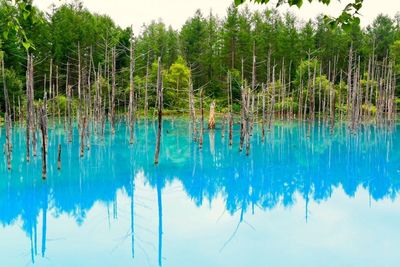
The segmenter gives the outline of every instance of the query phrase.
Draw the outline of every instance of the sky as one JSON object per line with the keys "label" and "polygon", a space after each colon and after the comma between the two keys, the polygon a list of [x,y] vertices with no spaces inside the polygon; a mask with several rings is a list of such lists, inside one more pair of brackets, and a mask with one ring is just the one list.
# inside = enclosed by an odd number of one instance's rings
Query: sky
{"label": "sky", "polygon": [[[185,22],[188,18],[192,16],[198,8],[205,14],[209,14],[210,10],[221,18],[225,16],[227,8],[231,4],[233,0],[83,0],[84,6],[92,12],[109,15],[119,26],[124,27],[133,26],[135,34],[140,33],[142,25],[161,18],[164,23],[171,26],[175,29],[179,29]],[[294,7],[290,8],[286,5],[278,9],[282,12],[286,12],[288,10],[304,20],[315,18],[320,13],[326,14],[334,16],[338,16],[345,6],[351,0],[332,0],[331,6],[326,6],[319,3],[309,3],[305,0],[301,9]],[[366,26],[371,23],[376,16],[381,13],[394,17],[397,12],[400,12],[400,0],[364,0],[364,4],[360,13],[362,14],[361,19],[362,26]],[[42,10],[49,11],[49,7],[53,3],[57,6],[72,0],[34,0],[34,4]],[[249,4],[250,9],[255,10],[265,8],[265,5],[253,4]],[[277,0],[272,0],[266,7],[274,7]]]}

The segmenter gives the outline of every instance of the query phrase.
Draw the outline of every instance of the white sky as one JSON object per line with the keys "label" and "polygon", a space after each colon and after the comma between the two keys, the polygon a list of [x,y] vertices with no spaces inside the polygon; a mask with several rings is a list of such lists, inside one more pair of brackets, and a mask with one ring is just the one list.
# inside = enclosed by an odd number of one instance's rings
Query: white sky
{"label": "white sky", "polygon": [[[178,29],[187,19],[193,15],[196,9],[201,9],[204,14],[208,14],[210,9],[221,18],[225,16],[227,8],[231,4],[233,0],[83,0],[84,5],[91,11],[96,13],[109,15],[119,26],[124,27],[133,25],[135,34],[139,33],[143,24],[160,18],[168,25],[172,25],[173,28]],[[377,15],[381,13],[389,15],[393,18],[396,13],[400,11],[400,0],[364,0],[364,4],[361,11],[362,15],[361,21],[363,26],[370,24]],[[293,13],[305,20],[316,17],[317,14],[322,13],[337,16],[342,10],[347,3],[352,2],[349,0],[341,0],[341,4],[336,0],[332,0],[330,7],[317,3],[310,4],[306,0],[301,10],[296,7],[288,8],[287,6],[278,8],[283,12],[289,9]],[[49,6],[54,2],[57,6],[70,0],[34,0],[34,4],[43,10],[49,10]],[[265,5],[250,4],[250,9],[265,8]],[[271,0],[271,3],[266,6],[273,7],[277,0]]]}

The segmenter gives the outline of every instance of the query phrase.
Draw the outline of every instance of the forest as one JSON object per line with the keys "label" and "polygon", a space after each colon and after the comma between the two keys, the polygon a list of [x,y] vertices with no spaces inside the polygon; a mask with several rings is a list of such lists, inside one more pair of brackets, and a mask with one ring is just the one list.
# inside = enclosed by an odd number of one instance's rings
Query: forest
{"label": "forest", "polygon": [[[393,75],[399,74],[400,66],[396,58],[400,57],[400,15],[392,18],[380,14],[366,29],[356,24],[346,31],[340,28],[331,29],[324,23],[322,15],[311,21],[301,21],[290,13],[282,14],[272,8],[259,12],[251,12],[247,7],[239,8],[230,5],[224,18],[219,18],[211,12],[203,14],[199,11],[192,15],[180,29],[176,30],[158,20],[142,27],[140,36],[133,36],[131,28],[121,29],[109,16],[90,13],[79,1],[53,8],[50,13],[45,13],[33,7],[32,16],[27,20],[21,20],[27,36],[33,44],[28,52],[34,59],[34,99],[42,99],[46,87],[61,88],[58,97],[61,105],[65,105],[65,88],[67,73],[73,99],[78,96],[78,79],[84,72],[87,77],[90,66],[101,67],[103,73],[101,82],[107,101],[112,83],[111,74],[113,49],[115,49],[115,90],[116,109],[123,112],[128,104],[130,80],[130,44],[132,39],[134,48],[134,80],[139,110],[150,109],[156,105],[157,58],[161,56],[164,93],[164,108],[180,112],[188,112],[188,90],[191,81],[195,93],[204,88],[206,106],[215,98],[217,110],[222,111],[228,106],[227,89],[229,83],[227,79],[229,73],[232,87],[233,109],[238,112],[241,95],[241,85],[246,82],[257,92],[262,92],[262,85],[272,81],[272,67],[275,67],[275,79],[281,81],[276,90],[285,91],[286,97],[279,97],[274,105],[288,106],[290,101],[294,102],[297,110],[299,89],[305,93],[310,86],[308,79],[316,67],[315,81],[316,85],[315,95],[329,87],[332,82],[338,102],[339,95],[346,99],[349,67],[349,52],[352,48],[353,69],[360,68],[359,79],[365,92],[367,83],[378,78],[367,76],[372,74],[372,69],[391,65]],[[27,51],[17,39],[17,32],[9,31],[6,38],[0,38],[0,48],[4,53],[5,75],[12,108],[26,103],[26,88]],[[10,12],[17,14],[18,10],[3,1],[0,10],[0,20]],[[78,60],[81,65],[81,74],[78,73]],[[1,105],[4,112],[4,101],[2,93]],[[335,108],[341,109],[339,101]],[[49,78],[51,67],[53,73]],[[91,87],[92,95],[95,89]]]}
{"label": "forest", "polygon": [[12,143],[10,136],[13,122],[26,122],[26,156],[29,163],[31,148],[36,156],[37,132],[42,132],[43,177],[45,177],[49,117],[54,124],[56,116],[59,124],[63,120],[69,143],[72,143],[73,130],[77,121],[82,157],[90,144],[91,131],[103,138],[107,127],[114,135],[116,123],[121,119],[129,124],[129,140],[133,145],[135,137],[135,123],[140,116],[158,118],[158,131],[154,163],[158,163],[163,114],[190,115],[194,138],[202,148],[206,113],[209,117],[208,128],[215,129],[216,117],[220,120],[223,134],[229,128],[229,144],[232,145],[234,125],[240,122],[240,152],[245,147],[249,154],[254,125],[261,124],[262,139],[264,143],[266,129],[270,132],[275,120],[296,120],[308,122],[308,137],[315,120],[327,122],[333,134],[336,121],[347,121],[353,133],[364,122],[374,122],[380,125],[394,125],[399,93],[397,83],[400,67],[400,14],[394,18],[378,15],[370,26],[362,28],[359,20],[342,27],[331,27],[321,15],[310,21],[302,21],[289,13],[281,14],[275,8],[252,12],[247,6],[230,5],[224,18],[196,11],[178,31],[159,20],[143,25],[137,37],[131,27],[122,29],[108,16],[91,13],[78,1],[51,8],[49,13],[44,13],[33,6],[31,2],[23,7],[12,5],[10,1],[1,1],[0,21],[9,28],[12,18],[20,24],[10,30],[3,26],[1,46],[2,77],[1,81],[4,92],[1,100],[6,128],[5,152],[10,170]]}

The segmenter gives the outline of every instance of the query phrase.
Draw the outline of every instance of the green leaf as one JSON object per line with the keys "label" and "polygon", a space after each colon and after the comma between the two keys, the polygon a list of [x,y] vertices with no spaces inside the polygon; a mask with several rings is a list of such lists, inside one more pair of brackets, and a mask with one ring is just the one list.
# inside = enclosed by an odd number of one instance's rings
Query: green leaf
{"label": "green leaf", "polygon": [[238,6],[244,2],[244,0],[234,0],[236,6]]}
{"label": "green leaf", "polygon": [[9,34],[7,30],[5,31],[3,31],[3,36],[6,41],[8,38],[8,34]]}
{"label": "green leaf", "polygon": [[342,24],[342,28],[345,32],[349,33],[351,31],[352,27],[352,25],[348,23],[344,23]]}
{"label": "green leaf", "polygon": [[29,11],[25,11],[24,10],[23,15],[24,20],[27,20],[30,14],[30,12]]}
{"label": "green leaf", "polygon": [[22,42],[23,45],[26,50],[28,50],[31,46],[32,45],[28,42]]}

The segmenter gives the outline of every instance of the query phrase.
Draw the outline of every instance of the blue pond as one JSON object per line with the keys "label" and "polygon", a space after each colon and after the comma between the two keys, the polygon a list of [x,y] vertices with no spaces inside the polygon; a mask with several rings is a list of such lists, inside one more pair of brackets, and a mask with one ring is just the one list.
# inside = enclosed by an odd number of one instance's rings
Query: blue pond
{"label": "blue pond", "polygon": [[[130,147],[128,131],[124,123],[118,123],[114,137],[107,127],[104,139],[92,135],[91,146],[83,158],[79,158],[79,137],[76,128],[73,137],[73,142],[68,144],[63,127],[49,125],[48,180],[41,180],[41,159],[39,142],[37,156],[32,158],[29,164],[25,162],[25,130],[15,127],[13,131],[13,149],[12,172],[7,172],[5,158],[0,165],[0,266],[160,266],[182,267],[227,266],[399,266],[400,226],[400,125],[388,130],[363,125],[356,134],[351,134],[345,125],[338,125],[331,136],[328,126],[315,124],[308,135],[308,126],[300,123],[276,123],[262,144],[259,128],[255,127],[249,156],[239,152],[238,128],[234,129],[234,145],[229,147],[228,132],[223,137],[220,124],[215,131],[205,131],[202,150],[193,140],[189,123],[183,119],[177,120],[166,119],[164,125],[159,166],[153,165],[156,124],[152,121],[138,121],[135,144]],[[57,170],[57,145],[62,144],[62,171]],[[4,129],[1,130],[1,145],[5,142]]]}

